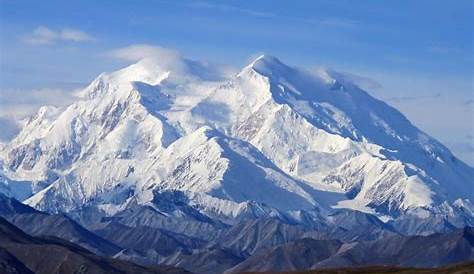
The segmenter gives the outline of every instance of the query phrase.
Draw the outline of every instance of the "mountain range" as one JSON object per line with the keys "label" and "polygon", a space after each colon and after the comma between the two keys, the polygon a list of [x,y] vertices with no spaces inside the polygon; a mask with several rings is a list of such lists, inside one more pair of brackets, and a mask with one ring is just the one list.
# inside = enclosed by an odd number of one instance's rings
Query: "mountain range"
{"label": "mountain range", "polygon": [[[308,71],[287,65],[275,57],[262,55],[234,75],[226,75],[207,63],[183,58],[171,63],[149,57],[113,73],[103,73],[76,95],[76,101],[67,107],[43,106],[35,115],[24,121],[21,131],[13,140],[0,146],[0,170],[1,215],[30,235],[61,237],[102,256],[112,256],[142,264],[166,264],[201,273],[280,270],[375,264],[389,264],[430,267],[472,259],[473,254],[474,198],[474,169],[457,158],[442,144],[417,128],[398,111],[360,88],[341,73],[328,70]],[[413,257],[410,252],[425,250],[436,241],[450,243],[422,255]],[[362,255],[380,250],[370,261]],[[301,254],[310,254],[311,260],[301,260]]]}

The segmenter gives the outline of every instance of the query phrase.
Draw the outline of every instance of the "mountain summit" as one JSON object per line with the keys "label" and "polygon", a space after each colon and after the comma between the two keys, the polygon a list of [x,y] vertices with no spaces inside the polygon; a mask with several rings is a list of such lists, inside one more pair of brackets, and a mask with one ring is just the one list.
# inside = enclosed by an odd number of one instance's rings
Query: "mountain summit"
{"label": "mountain summit", "polygon": [[91,210],[98,216],[113,216],[138,205],[147,205],[167,216],[187,216],[193,220],[229,224],[237,220],[260,217],[275,217],[287,222],[305,224],[312,223],[331,224],[333,212],[343,209],[360,211],[374,215],[403,229],[421,233],[474,223],[474,169],[458,159],[443,145],[418,129],[394,108],[373,97],[336,72],[322,71],[316,74],[286,65],[275,57],[262,55],[232,77],[218,76],[209,65],[183,58],[169,64],[148,58],[116,72],[102,74],[81,92],[76,102],[64,108],[43,107],[29,120],[16,138],[2,148],[0,155],[2,169],[0,190],[38,209],[50,212],[65,212],[82,219]]}

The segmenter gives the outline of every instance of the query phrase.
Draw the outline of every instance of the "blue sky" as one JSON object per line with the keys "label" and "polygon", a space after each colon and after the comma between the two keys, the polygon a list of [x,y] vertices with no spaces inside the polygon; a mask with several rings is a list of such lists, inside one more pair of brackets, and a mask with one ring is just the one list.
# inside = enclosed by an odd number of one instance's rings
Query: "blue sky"
{"label": "blue sky", "polygon": [[66,104],[71,91],[86,84],[101,72],[114,70],[126,64],[123,60],[113,59],[109,53],[117,49],[137,44],[145,44],[178,50],[183,56],[241,67],[257,54],[264,53],[275,55],[287,63],[308,68],[323,66],[350,73],[371,93],[398,108],[419,127],[448,145],[462,159],[474,164],[474,111],[473,64],[474,2],[469,0],[444,1],[250,1],[39,1],[0,0],[0,126],[6,131],[12,120],[32,112],[43,103]]}

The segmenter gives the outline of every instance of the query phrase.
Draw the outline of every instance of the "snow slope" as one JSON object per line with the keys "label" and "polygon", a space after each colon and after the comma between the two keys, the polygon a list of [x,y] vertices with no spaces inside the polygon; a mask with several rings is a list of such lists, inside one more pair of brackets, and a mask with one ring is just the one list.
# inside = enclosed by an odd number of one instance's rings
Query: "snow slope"
{"label": "snow slope", "polygon": [[374,214],[384,220],[402,219],[411,216],[424,220],[438,214],[455,217],[458,224],[473,223],[474,169],[453,156],[447,148],[412,125],[401,113],[365,92],[336,72],[324,71],[314,74],[286,65],[274,57],[264,55],[258,58],[234,76],[225,78],[199,62],[183,59],[176,65],[160,64],[159,60],[146,59],[116,72],[101,75],[79,94],[76,102],[65,108],[43,107],[29,120],[16,138],[1,148],[2,184],[0,191],[16,197],[36,208],[52,212],[73,212],[85,207],[95,207],[109,216],[127,208],[131,204],[152,204],[157,192],[178,191],[186,195],[188,204],[206,215],[229,223],[238,218],[272,216],[299,222],[306,211],[318,221],[337,208],[347,208]]}

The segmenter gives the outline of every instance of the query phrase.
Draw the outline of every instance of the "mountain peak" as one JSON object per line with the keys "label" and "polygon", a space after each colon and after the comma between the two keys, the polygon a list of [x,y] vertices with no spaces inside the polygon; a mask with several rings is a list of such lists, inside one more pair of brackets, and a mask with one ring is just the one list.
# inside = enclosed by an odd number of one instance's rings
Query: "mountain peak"
{"label": "mountain peak", "polygon": [[259,62],[263,62],[271,64],[272,63],[280,63],[281,65],[281,61],[276,57],[272,55],[267,54],[263,54],[259,56],[250,64],[255,64]]}
{"label": "mountain peak", "polygon": [[258,57],[246,67],[251,68],[261,74],[267,76],[278,74],[282,74],[283,73],[289,69],[289,67],[283,63],[276,57],[271,55],[263,54]]}
{"label": "mountain peak", "polygon": [[[222,79],[212,65],[187,59],[171,60],[144,60],[118,71],[100,75],[83,93],[87,95],[66,108],[41,116],[22,130],[18,138],[0,151],[0,165],[5,164],[6,187],[20,189],[15,182],[25,182],[35,193],[28,193],[28,203],[52,212],[73,210],[87,206],[126,207],[131,196],[140,203],[149,202],[150,188],[176,190],[202,194],[208,198],[189,198],[209,214],[217,212],[226,219],[240,212],[240,202],[262,203],[293,218],[295,206],[310,210],[322,199],[321,211],[331,211],[333,207],[355,209],[395,218],[410,209],[431,207],[433,213],[442,201],[451,205],[455,199],[462,199],[451,207],[473,219],[472,211],[464,210],[464,200],[474,200],[471,178],[474,170],[456,161],[446,148],[417,129],[399,112],[354,86],[338,82],[338,75],[323,71],[317,74],[286,65],[272,55],[261,55],[248,65],[236,77]],[[104,214],[115,214],[108,210]]]}

